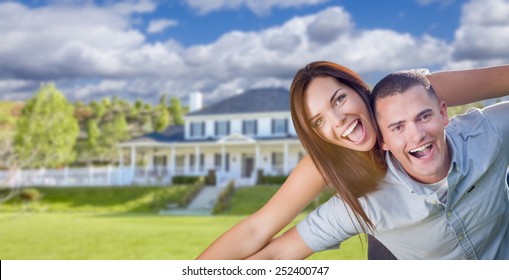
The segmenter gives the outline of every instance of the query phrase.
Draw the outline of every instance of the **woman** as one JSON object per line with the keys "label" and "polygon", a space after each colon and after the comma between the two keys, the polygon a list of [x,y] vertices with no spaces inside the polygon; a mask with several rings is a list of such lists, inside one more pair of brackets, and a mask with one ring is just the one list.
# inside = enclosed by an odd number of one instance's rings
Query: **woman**
{"label": "woman", "polygon": [[[360,205],[357,198],[375,190],[377,181],[385,173],[385,164],[376,145],[376,129],[374,119],[369,109],[367,96],[369,88],[356,73],[345,67],[329,62],[314,62],[298,71],[291,86],[291,110],[293,122],[299,137],[309,155],[300,162],[277,193],[258,211],[245,219],[222,235],[201,254],[197,259],[243,259],[255,253],[265,246],[279,231],[292,221],[305,206],[324,190],[325,186],[331,186],[337,193],[353,210],[355,219],[362,220],[371,228],[372,224]],[[509,84],[509,65],[488,68],[434,73],[429,76],[438,97],[452,106],[505,95]],[[328,94],[330,88],[337,88],[337,84],[342,89],[332,95]],[[347,106],[343,106],[344,100],[348,100]]]}

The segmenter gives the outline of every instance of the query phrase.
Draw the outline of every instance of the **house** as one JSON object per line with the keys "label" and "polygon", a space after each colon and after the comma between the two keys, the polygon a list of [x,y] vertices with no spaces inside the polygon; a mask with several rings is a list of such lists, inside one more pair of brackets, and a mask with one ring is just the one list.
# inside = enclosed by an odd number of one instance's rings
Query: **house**
{"label": "house", "polygon": [[152,133],[133,138],[119,144],[121,166],[127,166],[131,175],[124,178],[131,182],[123,183],[144,183],[155,178],[164,182],[171,182],[171,178],[176,175],[206,175],[210,172],[215,172],[217,185],[221,185],[234,178],[236,186],[255,184],[259,170],[265,175],[287,175],[304,155],[305,151],[299,141],[291,120],[288,89],[267,88],[250,90],[206,107],[201,108],[201,94],[193,94],[190,99],[190,112],[184,118],[185,124],[181,126],[170,125],[163,133]]}

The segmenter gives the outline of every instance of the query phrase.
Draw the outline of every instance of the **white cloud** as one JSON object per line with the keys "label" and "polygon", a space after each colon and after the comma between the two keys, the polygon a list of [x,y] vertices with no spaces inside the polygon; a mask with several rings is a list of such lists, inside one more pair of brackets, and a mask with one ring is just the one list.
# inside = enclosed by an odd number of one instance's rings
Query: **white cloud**
{"label": "white cloud", "polygon": [[[443,41],[427,36],[419,38],[389,30],[357,30],[351,15],[342,8],[331,7],[313,15],[292,18],[282,25],[255,32],[234,31],[225,34],[212,43],[184,48],[174,41],[148,43],[143,33],[131,26],[129,11],[136,13],[151,9],[139,7],[139,2],[128,2],[134,6],[97,7],[92,5],[81,7],[60,6],[30,9],[20,4],[8,3],[0,5],[0,78],[9,79],[53,80],[62,90],[72,98],[86,99],[109,94],[121,94],[127,98],[150,98],[164,92],[174,95],[184,96],[193,91],[200,91],[206,94],[205,99],[210,102],[219,96],[226,96],[241,89],[271,85],[288,87],[297,69],[314,60],[331,60],[348,66],[362,74],[436,65],[449,60],[451,51],[448,45]],[[95,80],[93,84],[87,85],[85,80]]]}
{"label": "white cloud", "polygon": [[147,33],[159,33],[165,30],[170,27],[173,27],[178,25],[178,22],[174,20],[160,19],[156,20],[152,20],[149,24],[148,28],[147,29]]}
{"label": "white cloud", "polygon": [[[132,14],[148,12],[154,9],[149,1],[129,2],[103,7],[88,5],[78,7],[68,6],[48,6],[40,8],[29,8],[21,4],[12,2],[0,4],[0,94],[5,98],[15,95],[28,97],[42,81],[54,81],[59,88],[72,99],[88,100],[114,95],[132,99],[140,98],[156,101],[159,94],[164,92],[174,96],[186,96],[189,92],[202,91],[206,102],[212,102],[251,87],[280,86],[288,87],[295,72],[309,62],[316,60],[330,60],[352,68],[362,76],[379,78],[378,74],[401,69],[420,67],[441,68],[444,64],[449,67],[470,65],[482,58],[484,62],[509,61],[505,43],[509,41],[506,20],[509,16],[506,1],[484,1],[473,1],[463,9],[461,26],[452,45],[442,40],[427,35],[418,37],[385,29],[360,29],[356,27],[354,19],[347,11],[339,7],[330,7],[315,14],[293,18],[281,25],[255,32],[232,31],[224,34],[214,42],[185,48],[175,41],[149,43],[142,32],[136,29],[132,21]],[[152,31],[157,31],[159,27],[153,27]],[[236,1],[245,5],[246,1]]]}
{"label": "white cloud", "polygon": [[454,58],[456,62],[467,61],[477,61],[477,65],[489,63],[506,63],[509,59],[509,48],[506,43],[509,42],[509,0],[472,0],[464,6],[462,10],[461,25],[455,33],[455,39],[453,43],[454,51]]}
{"label": "white cloud", "polygon": [[315,5],[327,2],[329,0],[265,0],[261,1],[257,0],[185,0],[186,3],[200,14],[207,14],[215,11],[224,10],[235,10],[245,6],[255,14],[260,15],[268,15],[273,8],[292,8]]}
{"label": "white cloud", "polygon": [[308,25],[307,30],[307,34],[310,38],[314,42],[322,44],[326,44],[335,40],[341,33],[347,32],[353,28],[353,22],[352,22],[349,14],[341,8],[333,8],[327,9],[319,13],[312,22]]}

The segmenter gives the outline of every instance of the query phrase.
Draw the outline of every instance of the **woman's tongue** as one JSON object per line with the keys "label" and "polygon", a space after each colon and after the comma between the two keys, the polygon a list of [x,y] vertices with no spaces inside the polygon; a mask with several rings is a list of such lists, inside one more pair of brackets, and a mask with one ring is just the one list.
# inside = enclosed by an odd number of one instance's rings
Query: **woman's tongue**
{"label": "woman's tongue", "polygon": [[357,142],[361,141],[363,136],[364,136],[363,126],[361,122],[359,122],[354,129],[350,134],[346,136],[349,140],[353,142]]}

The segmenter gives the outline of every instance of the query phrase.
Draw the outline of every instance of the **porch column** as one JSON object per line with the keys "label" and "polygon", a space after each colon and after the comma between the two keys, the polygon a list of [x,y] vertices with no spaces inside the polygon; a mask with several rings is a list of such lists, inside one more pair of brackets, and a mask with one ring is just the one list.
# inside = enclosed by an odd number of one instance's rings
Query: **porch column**
{"label": "porch column", "polygon": [[258,168],[259,170],[261,166],[260,161],[260,145],[257,143],[255,147],[256,161],[255,168],[256,166],[256,172],[258,172]]}
{"label": "porch column", "polygon": [[135,171],[136,165],[136,150],[135,146],[132,146],[131,149],[131,167],[130,165],[131,173],[131,182],[129,183],[132,183],[134,179],[136,170]]}
{"label": "porch column", "polygon": [[289,164],[288,155],[288,143],[285,143],[284,146],[284,171],[285,175],[287,175],[289,171],[288,164],[289,166],[288,162]]}
{"label": "porch column", "polygon": [[225,150],[225,146],[223,144],[221,147],[221,175],[224,176],[226,172],[226,158],[225,154],[226,154]]}
{"label": "porch column", "polygon": [[171,150],[171,157],[170,168],[171,176],[173,177],[175,174],[176,168],[175,163],[176,165],[176,150],[174,145],[172,145]]}
{"label": "porch column", "polygon": [[195,145],[195,171],[194,169],[195,175],[199,175],[199,169],[200,165],[198,164],[200,164],[199,160],[200,156],[199,158],[200,149],[199,145]]}
{"label": "porch column", "polygon": [[123,184],[122,179],[122,175],[124,167],[124,157],[123,150],[121,147],[119,150],[119,166],[117,170],[117,177],[118,182],[117,183],[118,185],[122,185]]}

